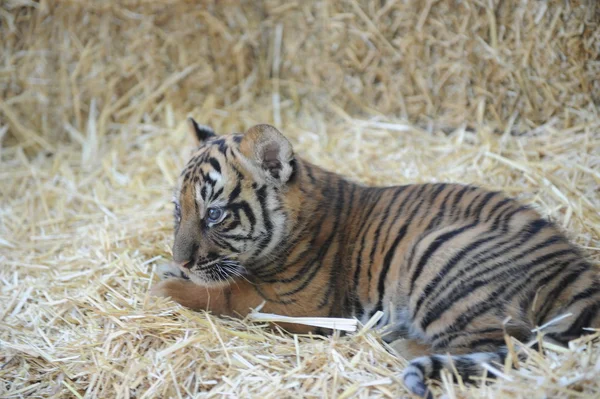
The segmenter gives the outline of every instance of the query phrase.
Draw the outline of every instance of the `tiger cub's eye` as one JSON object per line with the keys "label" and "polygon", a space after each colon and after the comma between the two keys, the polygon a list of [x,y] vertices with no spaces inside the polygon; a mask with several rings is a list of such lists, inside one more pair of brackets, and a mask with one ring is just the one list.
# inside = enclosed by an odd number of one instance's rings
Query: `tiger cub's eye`
{"label": "tiger cub's eye", "polygon": [[220,208],[208,208],[206,216],[207,222],[212,223],[219,223],[222,219],[224,216],[224,211]]}

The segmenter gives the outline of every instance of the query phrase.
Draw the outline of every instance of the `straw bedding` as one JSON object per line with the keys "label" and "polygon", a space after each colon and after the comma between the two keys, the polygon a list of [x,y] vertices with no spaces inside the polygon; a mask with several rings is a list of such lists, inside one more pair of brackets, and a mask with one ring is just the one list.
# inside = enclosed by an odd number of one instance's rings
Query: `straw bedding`
{"label": "straw bedding", "polygon": [[[292,141],[299,155],[369,185],[453,180],[507,191],[555,219],[598,265],[600,258],[600,7],[596,1],[475,0],[195,2],[156,0],[111,2],[7,0],[0,5],[0,391],[0,397],[120,398],[235,397],[407,397],[398,377],[405,362],[390,355],[374,331],[364,329],[344,337],[294,337],[249,321],[228,320],[186,310],[166,300],[153,301],[146,295],[159,265],[169,261],[172,236],[170,191],[190,149],[182,122],[188,114],[222,132],[240,131],[259,121],[276,124]],[[597,334],[572,342],[569,348],[546,347],[544,353],[532,351],[517,369],[497,367],[501,375],[493,385],[467,386],[447,378],[433,388],[451,398],[600,397],[600,345]]]}

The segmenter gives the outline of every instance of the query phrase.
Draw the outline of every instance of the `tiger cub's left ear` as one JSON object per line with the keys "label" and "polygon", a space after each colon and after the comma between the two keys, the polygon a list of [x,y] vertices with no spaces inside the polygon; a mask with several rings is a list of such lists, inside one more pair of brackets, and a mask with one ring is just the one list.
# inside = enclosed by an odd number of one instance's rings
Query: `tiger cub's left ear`
{"label": "tiger cub's left ear", "polygon": [[208,126],[199,125],[193,118],[189,117],[187,120],[188,130],[193,139],[196,146],[203,144],[203,142],[212,137],[216,136],[215,132]]}
{"label": "tiger cub's left ear", "polygon": [[275,127],[265,124],[260,124],[251,128],[245,133],[240,145],[240,151],[251,163],[252,169],[261,177],[277,185],[285,184],[290,178],[293,172],[293,168],[292,164],[294,157],[292,146],[290,142]]}

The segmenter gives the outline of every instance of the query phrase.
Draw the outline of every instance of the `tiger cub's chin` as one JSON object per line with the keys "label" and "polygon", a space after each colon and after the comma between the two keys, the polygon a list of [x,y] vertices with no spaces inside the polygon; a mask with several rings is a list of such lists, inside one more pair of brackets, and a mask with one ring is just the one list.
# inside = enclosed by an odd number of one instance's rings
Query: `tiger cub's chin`
{"label": "tiger cub's chin", "polygon": [[189,280],[189,276],[185,273],[176,265],[172,263],[166,263],[160,264],[157,268],[156,273],[161,280],[171,279],[175,278],[180,279]]}
{"label": "tiger cub's chin", "polygon": [[[384,314],[377,325],[408,341],[398,345],[415,357],[403,371],[403,382],[409,391],[420,396],[432,396],[426,384],[427,378],[438,378],[442,369],[454,370],[465,379],[482,371],[481,363],[503,363],[507,355],[505,333],[526,342],[536,327],[552,321],[544,330],[548,338],[563,344],[588,332],[585,327],[600,328],[600,280],[597,271],[553,223],[502,193],[458,184],[420,184],[391,187],[368,187],[355,184],[340,176],[322,169],[296,156],[289,141],[275,128],[266,124],[252,127],[246,133],[221,136],[191,120],[188,125],[198,147],[181,174],[175,196],[175,236],[173,254],[176,264],[194,265],[187,274],[178,269],[161,272],[163,277],[178,279],[162,281],[161,289],[180,303],[219,314],[244,317],[250,309],[264,303],[263,311],[291,316],[327,316],[356,317],[365,324],[378,310]],[[306,327],[285,325],[291,331],[304,331]],[[215,281],[224,283],[217,288],[210,284]],[[186,274],[198,285],[185,280]]]}

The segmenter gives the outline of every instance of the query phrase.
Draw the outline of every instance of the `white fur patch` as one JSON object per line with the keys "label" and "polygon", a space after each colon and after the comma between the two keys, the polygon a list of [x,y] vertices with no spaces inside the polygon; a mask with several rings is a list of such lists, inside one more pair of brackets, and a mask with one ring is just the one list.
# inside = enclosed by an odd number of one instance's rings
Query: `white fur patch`
{"label": "white fur patch", "polygon": [[480,364],[485,362],[489,362],[495,360],[498,356],[494,353],[482,352],[478,352],[480,353],[472,353],[465,356],[475,363]]}
{"label": "white fur patch", "polygon": [[209,177],[217,183],[221,182],[222,178],[221,174],[215,171],[210,171],[209,173]]}
{"label": "white fur patch", "polygon": [[157,267],[156,273],[162,281],[163,280],[173,278],[182,278],[181,274],[182,272],[179,267],[171,263],[165,263],[167,264],[162,264]]}

